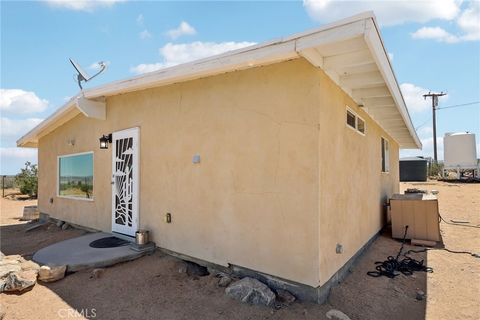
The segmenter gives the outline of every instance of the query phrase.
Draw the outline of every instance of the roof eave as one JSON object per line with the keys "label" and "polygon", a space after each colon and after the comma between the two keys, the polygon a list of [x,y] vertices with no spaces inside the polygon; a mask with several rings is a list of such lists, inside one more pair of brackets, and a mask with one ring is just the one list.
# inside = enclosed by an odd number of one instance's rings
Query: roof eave
{"label": "roof eave", "polygon": [[[403,148],[421,148],[421,143],[414,129],[396,78],[379,32],[373,12],[367,12],[329,24],[317,29],[293,35],[284,39],[280,39],[244,48],[180,65],[133,77],[85,90],[68,102],[36,127],[17,141],[17,147],[36,147],[40,137],[55,129],[55,125],[64,123],[76,108],[76,100],[81,96],[88,99],[94,99],[176,83],[200,78],[279,62],[303,56],[315,65],[306,55],[309,49],[315,46],[324,45],[358,37],[363,37],[395,101],[395,105],[398,110],[409,133],[403,136],[404,142],[398,144]],[[322,68],[323,64],[315,66]],[[412,139],[405,139],[408,135]],[[321,63],[324,59],[320,57]]]}

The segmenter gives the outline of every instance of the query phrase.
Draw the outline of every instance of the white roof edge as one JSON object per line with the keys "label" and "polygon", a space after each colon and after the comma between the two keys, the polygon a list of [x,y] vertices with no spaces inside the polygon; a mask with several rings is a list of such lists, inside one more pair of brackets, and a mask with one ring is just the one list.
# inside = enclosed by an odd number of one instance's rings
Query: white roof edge
{"label": "white roof edge", "polygon": [[[414,140],[416,147],[420,149],[422,148],[422,144],[413,125],[411,118],[402,93],[400,89],[399,84],[390,60],[386,49],[384,43],[382,36],[379,30],[375,15],[371,16],[374,28],[377,36],[380,41],[382,50],[383,50],[383,55],[376,57],[383,60],[383,64],[386,61],[388,64],[388,68],[382,68],[391,73],[394,83],[390,83],[389,88],[391,90],[394,99],[399,107],[399,111],[411,135]],[[372,52],[375,56],[375,52],[373,49]]]}
{"label": "white roof edge", "polygon": [[[76,101],[82,94],[85,98],[92,99],[141,90],[157,86],[190,80],[226,72],[238,70],[269,63],[273,63],[294,58],[299,56],[296,47],[296,41],[300,38],[364,20],[372,19],[375,28],[375,32],[380,42],[383,54],[376,53],[376,57],[379,61],[379,69],[384,73],[385,80],[398,106],[401,115],[417,147],[422,147],[412,123],[402,95],[378,29],[375,16],[371,10],[357,15],[334,22],[315,29],[295,34],[290,36],[235,50],[183,64],[113,82],[89,89],[84,90],[67,102],[60,108],[17,141],[17,147],[36,147],[40,136],[50,125],[54,125],[76,107]],[[364,39],[368,42],[367,29]],[[388,65],[384,65],[386,59]],[[383,71],[380,62],[384,66]],[[376,44],[377,50],[380,45]],[[371,50],[374,57],[375,52]]]}
{"label": "white roof edge", "polygon": [[[74,110],[76,107],[75,103],[78,96],[74,96],[61,107],[48,117],[20,138],[16,142],[18,147],[36,147],[37,137],[38,134],[45,129],[62,117],[66,115],[69,111]],[[36,145],[31,146],[32,143]]]}

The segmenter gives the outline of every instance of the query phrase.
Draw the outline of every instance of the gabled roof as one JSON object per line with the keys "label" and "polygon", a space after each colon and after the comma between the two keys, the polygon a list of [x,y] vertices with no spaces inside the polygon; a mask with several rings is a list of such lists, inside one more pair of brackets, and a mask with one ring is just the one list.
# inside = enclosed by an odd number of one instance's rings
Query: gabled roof
{"label": "gabled roof", "polygon": [[341,87],[358,104],[364,107],[365,111],[394,139],[398,142],[401,148],[421,148],[421,144],[414,128],[380,34],[374,12],[367,12],[326,25],[320,28],[214,56],[118,81],[85,90],[69,101],[49,117],[17,141],[19,147],[36,147],[40,138],[82,112],[86,116],[91,116],[83,107],[85,100],[100,101],[109,96],[201,78],[280,62],[296,58],[303,57],[316,67],[323,69],[331,79]]}

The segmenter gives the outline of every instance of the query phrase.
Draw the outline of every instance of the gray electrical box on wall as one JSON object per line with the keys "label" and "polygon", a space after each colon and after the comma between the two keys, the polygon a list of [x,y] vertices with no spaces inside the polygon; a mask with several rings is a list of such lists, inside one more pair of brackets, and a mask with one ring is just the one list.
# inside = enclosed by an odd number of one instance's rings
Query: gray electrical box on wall
{"label": "gray electrical box on wall", "polygon": [[193,157],[192,162],[195,163],[193,164],[200,163],[200,156],[199,154],[195,154]]}

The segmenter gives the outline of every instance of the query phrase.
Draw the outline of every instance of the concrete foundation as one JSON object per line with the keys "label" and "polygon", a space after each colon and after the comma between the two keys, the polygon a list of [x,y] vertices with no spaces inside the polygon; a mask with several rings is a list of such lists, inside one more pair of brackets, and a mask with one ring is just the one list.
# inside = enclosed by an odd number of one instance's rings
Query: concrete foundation
{"label": "concrete foundation", "polygon": [[359,250],[355,254],[352,258],[348,260],[346,264],[342,267],[323,285],[315,288],[307,285],[298,283],[270,275],[236,265],[230,265],[227,267],[215,264],[199,259],[180,254],[163,248],[158,248],[165,253],[174,256],[183,260],[190,261],[206,267],[210,270],[216,270],[241,277],[252,277],[266,284],[271,288],[276,289],[283,289],[292,293],[297,299],[322,304],[327,301],[331,289],[343,281],[349,273],[349,271],[357,262],[360,257],[377,238],[380,233],[377,233]]}

